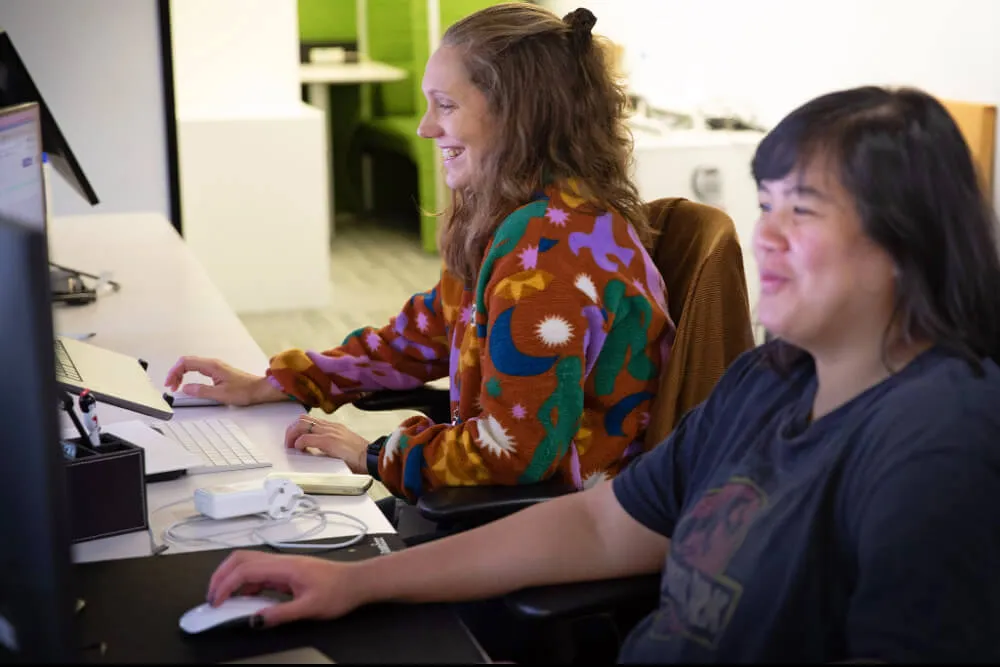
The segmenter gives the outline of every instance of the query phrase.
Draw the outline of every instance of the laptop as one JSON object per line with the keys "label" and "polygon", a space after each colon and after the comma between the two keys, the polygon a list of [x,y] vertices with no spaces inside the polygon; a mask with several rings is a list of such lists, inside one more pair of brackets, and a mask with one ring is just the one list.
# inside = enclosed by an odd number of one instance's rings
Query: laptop
{"label": "laptop", "polygon": [[144,362],[134,357],[108,350],[88,343],[57,335],[55,339],[56,379],[60,387],[74,394],[79,394],[86,388],[99,401],[162,420],[170,420],[174,412],[147,374]]}

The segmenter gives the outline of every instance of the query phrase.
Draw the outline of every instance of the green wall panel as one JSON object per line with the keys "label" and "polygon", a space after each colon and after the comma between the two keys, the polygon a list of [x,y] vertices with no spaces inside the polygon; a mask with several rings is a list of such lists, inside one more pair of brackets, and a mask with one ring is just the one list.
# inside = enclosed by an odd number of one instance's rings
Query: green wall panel
{"label": "green wall panel", "polygon": [[299,34],[301,41],[355,41],[357,37],[357,25],[356,4],[355,0],[298,0]]}

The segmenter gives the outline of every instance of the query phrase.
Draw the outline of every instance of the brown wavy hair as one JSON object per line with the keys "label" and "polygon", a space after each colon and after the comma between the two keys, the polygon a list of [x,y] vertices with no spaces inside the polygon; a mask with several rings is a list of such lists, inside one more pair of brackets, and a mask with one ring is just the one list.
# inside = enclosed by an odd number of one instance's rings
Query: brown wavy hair
{"label": "brown wavy hair", "polygon": [[454,23],[444,34],[441,45],[459,49],[471,82],[484,94],[497,129],[496,141],[478,172],[477,183],[489,185],[453,191],[451,206],[444,214],[446,221],[439,242],[445,267],[468,285],[474,284],[488,243],[499,225],[512,211],[527,203],[545,183],[576,179],[580,193],[588,196],[602,208],[614,210],[633,225],[641,241],[648,244],[652,233],[636,188],[629,175],[633,142],[626,123],[628,97],[610,69],[608,43],[590,32],[596,20],[588,10],[579,8],[562,19],[545,8],[520,2],[510,2],[487,7]]}

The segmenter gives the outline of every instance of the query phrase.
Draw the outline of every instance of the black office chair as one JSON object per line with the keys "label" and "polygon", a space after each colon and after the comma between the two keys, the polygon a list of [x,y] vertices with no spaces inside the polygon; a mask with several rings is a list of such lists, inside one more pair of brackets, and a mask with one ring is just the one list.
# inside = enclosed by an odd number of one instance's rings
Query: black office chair
{"label": "black office chair", "polygon": [[[556,480],[546,480],[538,483],[515,486],[448,487],[424,493],[417,501],[416,510],[423,519],[432,526],[427,532],[403,535],[406,542],[411,545],[470,529],[497,519],[539,502],[575,491],[572,485]],[[401,391],[380,391],[366,394],[352,403],[360,410],[371,411],[415,410],[424,414],[436,423],[450,422],[451,409],[448,389],[423,386],[413,390]]]}

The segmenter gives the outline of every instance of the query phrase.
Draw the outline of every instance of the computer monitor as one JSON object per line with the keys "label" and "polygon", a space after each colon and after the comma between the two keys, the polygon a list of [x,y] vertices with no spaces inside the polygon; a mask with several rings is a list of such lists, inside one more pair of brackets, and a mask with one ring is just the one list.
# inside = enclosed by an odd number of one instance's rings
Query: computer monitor
{"label": "computer monitor", "polygon": [[70,186],[92,205],[99,203],[96,193],[84,173],[48,107],[15,48],[9,33],[0,29],[0,107],[9,107],[32,102],[37,102],[40,108],[40,118],[43,141],[43,149],[52,165],[63,177]]}
{"label": "computer monitor", "polygon": [[[45,190],[46,185],[43,167],[41,120],[41,107],[36,101],[11,107],[0,107],[0,215],[8,215],[24,222],[31,222],[41,228],[45,228],[48,214]],[[97,292],[84,283],[82,272],[53,265],[49,266],[53,302],[81,305],[97,300]]]}
{"label": "computer monitor", "polygon": [[0,657],[0,662],[75,662],[79,660],[71,571],[72,563],[68,504],[60,437],[53,339],[53,322],[49,296],[48,253],[44,228],[0,215],[0,322],[4,322],[0,361],[0,427],[3,460],[0,464]]}
{"label": "computer monitor", "polygon": [[45,229],[46,217],[40,122],[40,106],[36,103],[29,103],[5,108],[0,105],[0,214],[35,226],[40,229]]}

